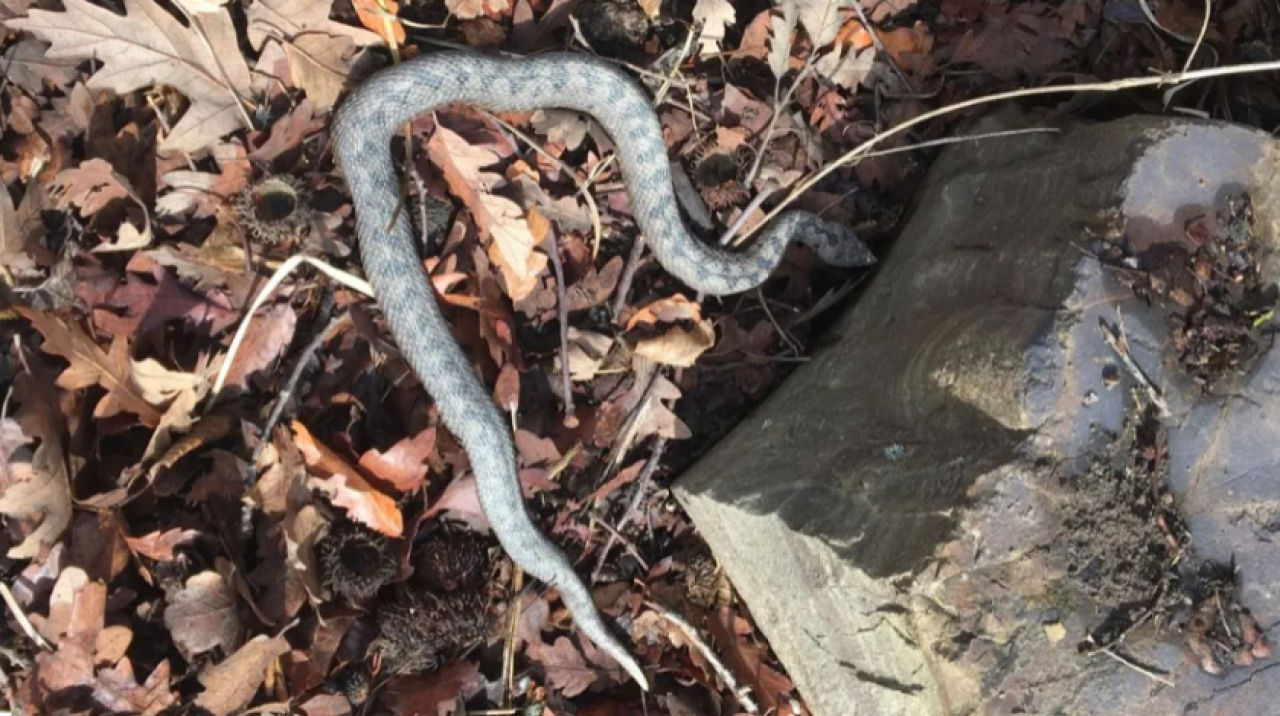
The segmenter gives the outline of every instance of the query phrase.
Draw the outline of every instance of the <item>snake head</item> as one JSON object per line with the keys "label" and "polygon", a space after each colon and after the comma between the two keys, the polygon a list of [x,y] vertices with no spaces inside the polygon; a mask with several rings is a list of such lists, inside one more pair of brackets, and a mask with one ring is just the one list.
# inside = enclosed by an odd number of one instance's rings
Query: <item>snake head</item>
{"label": "snake head", "polygon": [[830,265],[843,268],[869,267],[877,263],[877,259],[866,244],[851,230],[841,224],[813,217],[811,226],[801,234],[803,240],[810,245],[822,260]]}

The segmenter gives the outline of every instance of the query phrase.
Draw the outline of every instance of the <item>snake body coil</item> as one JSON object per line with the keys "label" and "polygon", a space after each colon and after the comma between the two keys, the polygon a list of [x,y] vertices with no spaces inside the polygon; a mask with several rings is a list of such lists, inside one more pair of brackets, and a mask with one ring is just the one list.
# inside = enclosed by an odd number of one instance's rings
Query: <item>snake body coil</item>
{"label": "snake body coil", "polygon": [[731,253],[709,247],[686,233],[679,217],[661,127],[646,95],[624,73],[601,61],[573,54],[556,54],[527,59],[500,59],[456,51],[425,56],[379,71],[351,94],[338,112],[333,129],[335,158],[350,187],[364,268],[401,351],[436,402],[444,425],[457,437],[471,460],[481,506],[509,557],[530,575],[558,589],[581,631],[619,663],[646,690],[647,678],[629,651],[607,630],[588,590],[562,552],[537,529],[525,508],[517,476],[515,452],[508,426],[451,335],[420,262],[408,218],[402,210],[388,230],[399,200],[398,181],[391,152],[391,140],[403,124],[439,106],[458,102],[495,111],[522,111],[556,106],[593,115],[614,140],[623,177],[629,189],[633,215],[659,263],[690,287],[714,295],[736,293],[758,286],[770,276],[792,238],[807,243],[829,264],[860,267],[874,262],[867,248],[848,231],[806,212],[785,212],[747,251]]}

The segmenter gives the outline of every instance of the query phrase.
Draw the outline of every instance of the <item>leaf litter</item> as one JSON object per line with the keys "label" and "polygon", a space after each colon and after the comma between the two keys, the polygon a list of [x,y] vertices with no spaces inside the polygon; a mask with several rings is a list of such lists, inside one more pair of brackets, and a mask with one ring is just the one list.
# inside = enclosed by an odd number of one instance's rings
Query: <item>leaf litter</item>
{"label": "leaf litter", "polygon": [[[1072,74],[1114,78],[1180,68],[1187,51],[1173,37],[1198,31],[1199,15],[1177,5],[1155,9],[1161,33],[1135,3],[1021,3],[787,0],[765,8],[702,0],[678,12],[654,2],[460,0],[437,4],[272,0],[208,2],[1,0],[0,261],[7,346],[0,368],[7,395],[0,425],[0,514],[4,515],[5,578],[25,619],[6,619],[3,690],[9,709],[158,714],[193,708],[219,716],[245,711],[350,714],[377,704],[401,715],[524,705],[583,712],[643,713],[638,694],[593,646],[578,637],[554,590],[522,588],[480,513],[469,462],[364,298],[351,289],[293,277],[257,312],[233,360],[226,355],[235,330],[272,270],[297,252],[356,270],[351,208],[327,150],[329,117],[347,89],[394,56],[413,56],[406,36],[528,52],[585,44],[632,67],[654,93],[690,224],[709,242],[731,226],[750,229],[765,213],[754,198],[782,191],[878,131],[943,104]],[[672,713],[805,712],[803,703],[666,485],[791,370],[858,278],[822,267],[798,246],[760,292],[704,302],[662,272],[640,246],[608,139],[590,119],[554,108],[493,116],[456,106],[415,121],[399,155],[408,167],[406,206],[455,336],[515,427],[525,496],[538,523],[592,573],[598,603],[631,637]],[[1208,389],[1251,365],[1275,291],[1259,279],[1245,202],[1189,227],[1183,254],[1140,265],[1134,289],[1178,306],[1172,332],[1182,366]],[[1099,626],[1097,644],[1163,609],[1166,594],[1186,594],[1185,641],[1207,671],[1262,656],[1271,648],[1232,594],[1232,570],[1216,565],[1170,582],[1169,560],[1183,548],[1172,512],[1163,531],[1131,530],[1126,551],[1152,556],[1136,583],[1100,582],[1087,567],[1078,576],[1122,618]],[[901,152],[868,158],[812,189],[797,202],[848,223],[873,244],[889,234],[927,163]],[[1230,58],[1267,51],[1276,8],[1228,0],[1210,20],[1206,42]],[[1196,110],[1228,114],[1269,129],[1280,122],[1273,78],[1228,79]],[[1159,95],[1137,93],[1094,101],[1095,116],[1161,102]],[[220,405],[210,414],[212,376],[231,360]],[[951,118],[921,126],[915,141],[948,135]],[[505,635],[515,629],[514,680],[504,679]],[[23,628],[54,644],[40,651]],[[1159,447],[1142,443],[1147,469]]]}

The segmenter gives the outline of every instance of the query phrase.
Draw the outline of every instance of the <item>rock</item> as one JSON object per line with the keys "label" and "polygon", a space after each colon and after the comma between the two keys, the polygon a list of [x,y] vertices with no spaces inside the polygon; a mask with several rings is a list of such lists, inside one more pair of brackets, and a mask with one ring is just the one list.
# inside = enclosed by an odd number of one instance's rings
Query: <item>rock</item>
{"label": "rock", "polygon": [[[1280,663],[1261,645],[1238,667],[1221,651],[1222,677],[1206,674],[1186,642],[1203,651],[1210,636],[1189,639],[1176,628],[1193,614],[1190,602],[1228,618],[1231,604],[1248,608],[1273,646],[1280,631],[1280,564],[1274,543],[1280,532],[1280,356],[1264,337],[1247,372],[1219,371],[1209,393],[1180,365],[1216,356],[1171,318],[1189,310],[1171,300],[1139,300],[1130,284],[1155,276],[1154,290],[1185,302],[1207,284],[1188,271],[1188,255],[1246,225],[1222,220],[1250,194],[1263,276],[1278,275],[1274,248],[1280,217],[1280,146],[1266,134],[1216,122],[1145,117],[955,145],[938,157],[918,195],[912,214],[864,295],[836,324],[828,343],[675,484],[678,494],[816,716],[986,714],[1161,715],[1184,713],[1273,714],[1280,699]],[[1135,409],[1151,401],[1104,338],[1101,321],[1125,338],[1132,361],[1160,392],[1169,415]],[[1235,558],[1240,586],[1212,598],[1194,573],[1201,561]],[[1008,111],[982,119],[967,134],[1050,124]],[[1126,270],[1113,251],[1105,266],[1094,254],[1110,245],[1130,246],[1145,271]],[[1224,282],[1224,301],[1249,299],[1243,283]],[[1169,505],[1150,489],[1166,477],[1176,499]],[[1106,654],[1086,640],[1125,637]],[[1201,314],[1216,336],[1229,332],[1210,311]],[[1175,551],[1185,549],[1178,566],[1167,568]],[[1126,416],[1144,423],[1127,431]]]}

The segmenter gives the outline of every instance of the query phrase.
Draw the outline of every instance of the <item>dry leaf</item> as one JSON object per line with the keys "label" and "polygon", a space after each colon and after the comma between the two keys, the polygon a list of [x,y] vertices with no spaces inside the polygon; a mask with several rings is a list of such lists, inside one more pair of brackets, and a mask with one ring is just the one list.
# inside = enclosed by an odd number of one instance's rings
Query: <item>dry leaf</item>
{"label": "dry leaf", "polygon": [[356,45],[352,38],[316,34],[299,36],[294,41],[282,43],[290,73],[296,84],[307,93],[307,97],[319,110],[326,110],[332,107],[341,95],[348,77],[347,58],[354,52]]}
{"label": "dry leaf", "polygon": [[301,422],[293,421],[292,428],[296,443],[310,471],[324,475],[319,478],[313,477],[308,481],[309,485],[324,492],[335,505],[346,510],[349,518],[393,538],[403,535],[403,517],[394,500],[376,489],[360,475],[359,471],[321,442],[317,441]]}
{"label": "dry leaf", "polygon": [[196,698],[195,705],[217,716],[226,716],[238,712],[248,704],[264,681],[269,664],[275,659],[289,652],[290,648],[287,640],[281,635],[271,639],[264,635],[259,635],[244,645],[225,661],[201,673],[199,679],[206,689]]}
{"label": "dry leaf", "polygon": [[31,322],[46,338],[42,348],[45,352],[61,356],[70,361],[70,365],[58,378],[57,385],[63,389],[76,390],[99,384],[109,391],[95,407],[94,416],[101,418],[111,417],[122,410],[137,414],[140,420],[149,427],[155,427],[160,421],[161,413],[147,401],[142,390],[133,378],[127,343],[121,338],[116,339],[109,354],[102,351],[92,339],[74,324],[68,324],[48,313],[19,307],[18,311]]}
{"label": "dry leaf", "polygon": [[680,321],[701,321],[701,310],[700,305],[679,294],[670,297],[659,299],[638,310],[626,323],[625,330],[630,331],[640,324],[674,323]]}
{"label": "dry leaf", "polygon": [[292,111],[276,120],[271,126],[269,137],[266,142],[256,148],[249,156],[256,161],[267,162],[273,161],[282,155],[298,148],[307,136],[325,127],[325,118],[317,114],[314,102],[310,99],[303,99]]}
{"label": "dry leaf", "polygon": [[116,172],[110,163],[101,159],[89,159],[74,167],[63,170],[55,177],[50,189],[50,196],[59,208],[78,206],[82,215],[92,216],[112,201],[132,196],[133,192],[124,176]]}
{"label": "dry leaf", "polygon": [[510,7],[509,0],[445,0],[445,6],[451,13],[461,19],[471,19],[487,15],[493,19],[501,19]]}
{"label": "dry leaf", "polygon": [[236,609],[235,598],[222,576],[214,571],[205,571],[191,577],[180,590],[170,595],[164,618],[165,624],[177,645],[187,659],[220,646],[228,653],[239,644],[242,628]]}
{"label": "dry leaf", "polygon": [[692,367],[701,355],[715,345],[715,331],[710,321],[701,321],[690,330],[677,326],[656,337],[643,339],[637,342],[633,349],[634,353],[661,364],[679,367]]}
{"label": "dry leaf", "polygon": [[104,64],[87,82],[89,89],[108,89],[122,95],[160,83],[178,88],[192,103],[158,147],[161,152],[181,151],[194,152],[209,146],[228,133],[242,127],[239,99],[251,96],[250,72],[235,41],[236,33],[226,10],[198,17],[202,32],[186,27],[152,0],[123,0],[126,16],[81,0],[64,0],[65,13],[31,10],[27,18],[8,22],[10,28],[28,31],[53,44],[47,56],[54,58],[96,59]]}
{"label": "dry leaf", "polygon": [[470,144],[455,132],[439,125],[426,146],[432,160],[442,171],[452,193],[463,201],[472,214],[481,237],[491,239],[488,256],[500,269],[507,284],[507,292],[513,301],[519,301],[532,293],[538,276],[546,269],[549,258],[543,253],[534,251],[536,242],[524,213],[515,202],[505,197],[495,195],[489,192],[507,182],[499,175],[482,171],[484,167],[493,165],[500,157],[490,148]]}
{"label": "dry leaf", "polygon": [[359,466],[373,476],[402,492],[407,492],[418,489],[425,484],[428,470],[426,460],[435,450],[436,428],[427,428],[412,438],[405,438],[394,445],[385,453],[372,449],[363,454],[358,462]]}
{"label": "dry leaf", "polygon": [[[615,339],[609,335],[579,330],[571,326],[568,330],[570,378],[575,381],[588,381],[594,379],[598,371],[607,359],[615,343]],[[556,370],[559,370],[560,355],[556,355]]]}
{"label": "dry leaf", "polygon": [[254,317],[227,376],[225,387],[247,389],[249,377],[274,365],[286,352],[294,337],[297,320],[296,313],[288,303],[278,303],[267,308]]}
{"label": "dry leaf", "polygon": [[78,61],[48,57],[48,44],[35,40],[25,39],[16,43],[6,50],[0,62],[0,66],[4,67],[7,77],[16,84],[34,95],[43,95],[45,82],[58,87],[64,87],[79,77]]}
{"label": "dry leaf", "polygon": [[692,11],[692,16],[695,21],[702,23],[701,32],[698,37],[702,54],[712,54],[720,51],[720,42],[725,38],[726,28],[736,23],[736,12],[730,0],[697,0]]}
{"label": "dry leaf", "polygon": [[353,7],[362,24],[377,35],[385,42],[389,44],[403,45],[406,38],[405,28],[397,16],[399,7],[395,0],[352,0]]}
{"label": "dry leaf", "polygon": [[58,409],[58,395],[56,389],[25,372],[14,377],[14,396],[22,406],[19,421],[24,437],[42,441],[28,460],[18,461],[20,451],[16,450],[5,461],[9,479],[20,477],[21,481],[5,485],[0,501],[0,513],[17,518],[40,518],[40,524],[19,544],[8,551],[7,556],[12,559],[36,558],[45,547],[56,544],[70,523],[72,512],[72,501],[67,461],[62,432],[64,423]]}
{"label": "dry leaf", "polygon": [[781,15],[769,14],[769,49],[767,60],[771,70],[777,78],[781,79],[790,68],[790,55],[794,40],[794,33],[798,20],[798,12],[795,2],[784,1],[780,3]]}
{"label": "dry leaf", "polygon": [[388,708],[399,716],[435,716],[441,713],[440,707],[445,704],[452,704],[460,699],[465,701],[478,693],[486,683],[477,662],[457,661],[431,674],[395,678],[389,682],[383,693]]}
{"label": "dry leaf", "polygon": [[[49,626],[53,631],[45,635],[58,644],[55,653],[40,653],[36,659],[40,682],[49,691],[56,692],[75,687],[87,686],[92,683],[94,675],[94,646],[105,622],[106,586],[100,582],[90,582],[81,569],[71,566],[60,575],[51,600]],[[55,619],[55,608],[63,614],[62,618]]]}
{"label": "dry leaf", "polygon": [[193,530],[185,530],[177,528],[172,528],[163,532],[155,531],[140,537],[126,537],[126,541],[130,549],[137,553],[157,561],[169,561],[174,559],[174,548],[190,543],[199,538],[200,532]]}
{"label": "dry leaf", "polygon": [[170,689],[171,669],[168,660],[164,660],[155,668],[142,685],[138,685],[130,659],[121,659],[115,667],[99,670],[93,690],[93,697],[98,704],[112,712],[138,714],[142,716],[155,716],[178,702],[179,695]]}
{"label": "dry leaf", "polygon": [[550,647],[544,643],[530,643],[525,650],[529,658],[543,666],[549,683],[559,689],[563,698],[572,698],[584,692],[596,682],[598,675],[595,670],[589,667],[580,652],[567,637],[561,636]]}
{"label": "dry leaf", "polygon": [[578,148],[587,136],[589,127],[587,119],[577,112],[560,109],[540,109],[535,111],[530,120],[533,127],[537,132],[546,136],[549,142],[556,142],[562,144],[566,150],[574,150]]}
{"label": "dry leaf", "polygon": [[191,218],[199,219],[215,216],[219,208],[246,185],[251,167],[247,160],[244,148],[238,143],[219,143],[211,150],[219,168],[219,173],[198,172],[185,169],[168,172],[159,178],[161,186],[173,189],[156,200],[156,212],[158,216],[184,215],[189,213]]}
{"label": "dry leaf", "polygon": [[325,35],[347,37],[360,47],[380,43],[382,39],[376,34],[364,29],[329,19],[332,10],[333,0],[256,0],[247,11],[248,26],[247,33],[251,46],[259,50],[267,39],[283,37],[291,41],[305,35]]}

